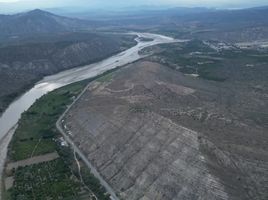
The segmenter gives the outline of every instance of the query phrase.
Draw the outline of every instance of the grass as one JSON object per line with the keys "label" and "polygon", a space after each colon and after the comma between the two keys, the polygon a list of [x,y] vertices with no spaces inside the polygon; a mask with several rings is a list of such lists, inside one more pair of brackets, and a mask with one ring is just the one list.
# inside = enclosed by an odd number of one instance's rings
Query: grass
{"label": "grass", "polygon": [[110,81],[113,77],[113,73],[109,73],[97,79],[98,82],[102,82],[101,83]]}
{"label": "grass", "polygon": [[[87,82],[80,82],[63,87],[48,94],[42,97],[33,104],[29,110],[23,113],[17,129],[9,146],[8,156],[9,160],[16,161],[29,158],[32,156],[53,152],[58,150],[59,146],[55,141],[59,134],[55,127],[55,123],[60,115],[72,101],[73,97],[78,95],[85,86]],[[19,199],[23,200],[40,199],[70,199],[75,200],[79,198],[83,186],[76,178],[72,178],[72,171],[65,161],[66,158],[60,157],[62,158],[52,161],[33,165],[24,167],[20,167],[14,171],[12,175],[15,181],[13,187],[5,193],[5,199]]]}
{"label": "grass", "polygon": [[[90,80],[84,81],[66,86],[49,93],[38,100],[31,106],[29,110],[23,113],[16,131],[9,146],[8,153],[8,161],[16,161],[26,159],[35,156],[57,151],[61,158],[55,160],[24,167],[20,167],[9,174],[13,176],[15,180],[13,187],[3,194],[4,199],[10,200],[17,199],[26,200],[36,199],[40,200],[53,199],[64,199],[68,200],[89,199],[90,192],[85,188],[84,184],[79,181],[78,176],[78,170],[71,149],[67,147],[61,147],[56,140],[61,136],[56,129],[55,124],[60,115],[73,100],[83,89],[87,85],[89,81],[100,79],[104,75],[103,81],[106,80],[115,69],[105,73]],[[108,200],[109,198],[104,189],[97,180],[90,172],[91,171],[84,166],[83,171],[86,185],[91,189],[99,200]]]}
{"label": "grass", "polygon": [[73,97],[77,96],[82,90],[86,84],[81,83],[77,83],[52,92],[40,98],[29,110],[22,114],[21,120],[20,120],[18,128],[15,133],[9,147],[11,150],[9,156],[11,160],[15,161],[25,159],[31,157],[31,155],[39,155],[55,151],[55,143],[52,139],[58,134],[55,126],[55,122],[62,112],[66,109],[66,105],[70,104]]}
{"label": "grass", "polygon": [[66,108],[73,101],[74,97],[78,96],[89,81],[96,80],[106,81],[112,77],[111,73],[117,69],[113,69],[92,79],[69,85],[58,89],[42,97],[31,106],[28,111],[23,113],[16,131],[9,146],[8,153],[8,161],[16,161],[26,159],[35,156],[57,151],[61,157],[56,160],[24,167],[20,167],[7,176],[14,176],[14,186],[3,194],[3,198],[7,200],[26,200],[38,199],[42,200],[53,199],[78,200],[89,199],[89,195],[92,190],[99,200],[108,200],[109,196],[96,178],[92,175],[87,167],[81,163],[82,168],[82,172],[86,186],[90,188],[89,192],[83,183],[81,183],[78,177],[78,169],[74,159],[72,150],[68,147],[62,147],[56,140],[61,136],[55,126],[56,121]]}

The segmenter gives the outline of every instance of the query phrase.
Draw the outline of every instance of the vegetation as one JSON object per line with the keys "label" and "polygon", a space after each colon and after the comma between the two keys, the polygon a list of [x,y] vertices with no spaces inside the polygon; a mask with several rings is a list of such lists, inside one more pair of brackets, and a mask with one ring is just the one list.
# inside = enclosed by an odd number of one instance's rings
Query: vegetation
{"label": "vegetation", "polygon": [[79,196],[78,194],[81,190],[81,186],[79,182],[75,178],[71,179],[72,175],[71,172],[61,159],[56,159],[56,160],[44,163],[37,164],[30,166],[18,168],[15,172],[15,184],[11,190],[11,199],[23,199],[27,200],[32,199],[57,199],[61,198],[65,199],[67,198],[72,199],[76,199],[75,197]]}
{"label": "vegetation", "polygon": [[80,83],[78,84],[74,84],[61,89],[55,91],[41,98],[27,111],[23,113],[17,130],[10,144],[10,148],[13,151],[9,151],[11,160],[15,161],[25,159],[29,157],[51,152],[55,151],[55,143],[53,140],[58,134],[55,127],[55,123],[59,116],[70,102],[72,97],[77,95],[86,84]]}
{"label": "vegetation", "polygon": [[[83,181],[88,189],[93,192],[96,197],[100,200],[110,200],[110,198],[105,189],[100,183],[98,179],[94,177],[95,176],[91,174],[89,169],[87,167],[83,162],[80,162],[80,166],[81,176],[83,177]],[[74,155],[71,149],[69,148],[63,148],[59,146],[57,146],[57,151],[62,159],[63,158],[64,158],[64,162],[66,166],[70,167],[71,170],[76,177],[80,177],[78,167],[77,169],[77,165],[74,161]]]}
{"label": "vegetation", "polygon": [[[181,72],[185,74],[197,74],[201,78],[212,81],[223,82],[230,78],[234,80],[248,80],[253,74],[263,79],[258,72],[259,70],[263,70],[262,64],[268,62],[268,58],[266,50],[261,51],[252,49],[250,50],[226,49],[222,49],[217,51],[209,47],[209,46],[198,40],[193,40],[187,43],[175,44],[169,44],[159,45],[158,49],[151,59],[155,59],[154,60]],[[251,69],[248,68],[252,65]]]}
{"label": "vegetation", "polygon": [[60,156],[58,159],[51,161],[18,168],[9,174],[14,177],[14,184],[12,188],[5,192],[4,197],[9,200],[18,199],[24,200],[37,199],[62,199],[66,200],[89,199],[91,192],[98,197],[99,200],[108,200],[109,196],[105,193],[105,189],[101,186],[99,182],[82,163],[82,175],[85,176],[84,181],[86,185],[80,181],[77,166],[70,148],[60,146],[58,140],[60,136],[55,127],[56,121],[60,115],[72,101],[82,90],[89,80],[69,85],[54,91],[42,97],[33,104],[30,109],[23,114],[18,127],[10,144],[8,153],[10,161],[16,161],[29,158],[35,156],[57,151]]}
{"label": "vegetation", "polygon": [[111,73],[107,73],[109,74],[104,75],[96,80],[99,82],[105,82],[109,81],[113,78],[113,74]]}
{"label": "vegetation", "polygon": [[213,58],[218,56],[216,52],[201,41],[197,40],[194,40],[184,44],[169,44],[161,45],[161,48],[166,49],[157,55],[164,60],[166,65],[181,72],[185,74],[198,74],[201,78],[209,80],[218,81],[222,81],[226,80],[226,76],[224,74],[220,73],[222,66],[221,60],[215,59]]}
{"label": "vegetation", "polygon": [[47,34],[38,34],[34,36],[24,37],[22,36],[16,39],[11,40],[7,39],[0,42],[0,113],[3,112],[12,101],[35,83],[42,79],[44,76],[56,73],[60,71],[97,62],[117,53],[125,50],[135,45],[136,43],[134,36],[99,33],[93,33],[84,31],[86,32],[79,32]]}
{"label": "vegetation", "polygon": [[85,166],[82,166],[81,170],[81,174],[85,183],[100,200],[110,200],[110,198],[108,194],[106,194],[105,188],[101,186],[99,180],[93,176]]}

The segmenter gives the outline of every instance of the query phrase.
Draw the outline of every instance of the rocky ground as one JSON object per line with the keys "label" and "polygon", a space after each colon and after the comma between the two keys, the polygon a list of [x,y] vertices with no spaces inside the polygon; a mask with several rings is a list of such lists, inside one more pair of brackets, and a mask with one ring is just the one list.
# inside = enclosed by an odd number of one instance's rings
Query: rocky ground
{"label": "rocky ground", "polygon": [[[163,200],[178,199],[229,199],[238,200],[267,199],[268,163],[267,124],[255,122],[254,115],[261,108],[267,108],[266,94],[251,96],[238,84],[233,91],[229,82],[210,81],[191,77],[157,63],[141,61],[130,65],[116,72],[90,84],[87,91],[68,113],[65,120],[67,129],[74,141],[87,156],[105,179],[123,199]],[[265,122],[265,117],[261,120]]]}

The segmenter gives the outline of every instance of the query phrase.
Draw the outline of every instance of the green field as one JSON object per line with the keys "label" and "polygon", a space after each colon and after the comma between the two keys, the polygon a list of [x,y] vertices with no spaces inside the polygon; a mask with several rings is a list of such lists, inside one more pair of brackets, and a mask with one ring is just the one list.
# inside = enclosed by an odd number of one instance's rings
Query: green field
{"label": "green field", "polygon": [[53,140],[57,135],[58,133],[55,126],[56,121],[62,112],[66,109],[66,105],[70,104],[72,100],[71,99],[76,96],[81,92],[85,85],[85,83],[77,83],[52,92],[44,96],[38,100],[36,102],[29,110],[23,113],[17,129],[10,144],[9,158],[14,161],[25,159],[33,156],[51,152],[55,151],[55,143]]}
{"label": "green field", "polygon": [[109,198],[105,193],[105,189],[101,186],[99,182],[81,162],[85,185],[79,179],[77,166],[74,159],[72,150],[68,147],[61,147],[57,139],[61,136],[57,130],[55,124],[59,117],[73,100],[83,89],[89,81],[83,81],[78,83],[72,84],[56,90],[42,97],[33,104],[29,110],[23,113],[16,131],[9,146],[8,153],[8,162],[18,161],[29,158],[33,156],[40,155],[57,151],[60,156],[58,159],[51,161],[18,168],[7,175],[14,177],[14,184],[12,188],[4,192],[4,199],[11,200],[26,200],[37,199],[43,200],[52,199],[77,200],[90,199],[90,194],[94,193],[100,200],[108,200]]}

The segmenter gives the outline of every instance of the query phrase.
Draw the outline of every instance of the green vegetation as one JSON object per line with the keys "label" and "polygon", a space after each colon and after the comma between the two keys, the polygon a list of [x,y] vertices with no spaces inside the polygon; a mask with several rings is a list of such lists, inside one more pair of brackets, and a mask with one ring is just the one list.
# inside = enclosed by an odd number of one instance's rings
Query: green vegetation
{"label": "green vegetation", "polygon": [[221,74],[219,73],[221,69],[219,69],[223,66],[215,65],[205,65],[203,66],[199,68],[198,67],[198,72],[199,76],[203,78],[208,80],[217,81],[221,82],[226,80],[227,79],[224,74]]}
{"label": "green vegetation", "polygon": [[[70,32],[47,34],[35,34],[28,37],[21,36],[15,39],[7,38],[1,40],[0,49],[0,58],[1,62],[5,67],[0,69],[0,113],[2,113],[14,99],[22,94],[26,90],[32,87],[37,82],[41,80],[43,76],[52,74],[64,70],[97,62],[136,45],[135,36],[119,34],[96,33],[85,31]],[[12,67],[16,62],[16,68]]]}
{"label": "green vegetation", "polygon": [[[190,30],[185,27],[180,27],[180,28],[172,26],[165,26],[165,28],[161,27],[162,28],[156,28],[152,31],[150,30],[149,32],[154,32],[158,34],[169,36],[175,38],[181,39],[182,38],[188,38],[189,32],[192,30]],[[138,29],[137,31],[139,31]]]}
{"label": "green vegetation", "polygon": [[[200,78],[220,82],[226,81],[228,79],[237,79],[241,80],[250,78],[250,74],[256,73],[253,71],[263,70],[260,64],[267,63],[268,61],[268,56],[267,51],[262,50],[262,51],[252,49],[248,50],[230,49],[222,49],[219,51],[214,50],[200,40],[194,40],[184,43],[167,44],[159,45],[152,59],[156,59],[156,61],[162,63],[167,66],[175,70],[177,70],[185,74],[198,74]],[[252,69],[245,69],[246,67],[248,68],[252,65]],[[258,73],[255,74],[259,77]]]}
{"label": "green vegetation", "polygon": [[122,39],[121,44],[122,49],[126,49],[131,48],[131,47],[136,45],[138,43],[134,40],[135,38],[135,36],[130,35],[126,35],[123,37],[121,36]]}
{"label": "green vegetation", "polygon": [[109,195],[107,195],[105,190],[100,184],[99,180],[93,176],[85,166],[82,166],[81,169],[81,174],[85,183],[100,200],[110,200],[110,199]]}
{"label": "green vegetation", "polygon": [[79,182],[75,178],[71,179],[71,172],[61,159],[56,159],[56,160],[44,163],[36,164],[31,166],[18,168],[15,172],[15,184],[11,190],[11,199],[21,199],[25,200],[34,199],[66,199],[67,197],[75,200],[78,195],[81,186]]}
{"label": "green vegetation", "polygon": [[218,81],[225,81],[227,77],[223,74],[221,72],[222,65],[221,60],[213,58],[219,56],[215,51],[206,45],[201,41],[197,40],[193,40],[184,44],[165,44],[160,46],[165,50],[158,54],[159,57],[166,61],[165,65],[166,64],[172,68],[181,72],[185,74],[198,74],[201,78],[209,80]]}
{"label": "green vegetation", "polygon": [[[51,199],[61,199],[68,200],[89,199],[92,191],[97,196],[99,200],[108,200],[109,196],[105,193],[105,189],[101,186],[99,182],[90,172],[87,167],[81,163],[83,176],[85,176],[84,183],[80,182],[78,169],[74,159],[72,150],[68,147],[63,147],[59,145],[58,138],[61,136],[56,129],[55,124],[60,115],[73,100],[83,89],[89,81],[89,80],[69,85],[54,91],[42,97],[33,104],[29,110],[22,115],[19,125],[9,146],[8,157],[10,161],[16,161],[26,159],[35,156],[57,151],[60,156],[58,159],[51,161],[18,168],[7,175],[14,177],[14,186],[3,194],[4,199],[11,200],[19,199],[24,200],[38,199],[42,200]],[[102,75],[110,76],[109,71]],[[100,79],[101,75],[90,80]]]}
{"label": "green vegetation", "polygon": [[11,160],[15,161],[25,159],[29,157],[51,152],[55,151],[55,143],[52,139],[58,134],[56,130],[55,123],[61,113],[65,110],[66,106],[72,102],[71,98],[78,95],[81,91],[85,85],[83,82],[78,84],[74,84],[55,91],[49,94],[44,96],[37,101],[29,110],[22,114],[21,120],[19,121],[19,125],[10,144],[11,151],[9,151]]}
{"label": "green vegetation", "polygon": [[[106,193],[106,191],[104,187],[100,184],[99,180],[92,175],[86,165],[82,162],[80,162],[80,168],[82,177],[85,184],[96,196],[99,200],[110,200],[109,194],[108,196]],[[69,148],[64,148],[57,146],[57,151],[62,159],[63,157],[64,159],[64,164],[65,162],[66,166],[69,166],[75,176],[76,177],[80,177],[78,167],[77,169],[77,165],[74,161],[73,151]]]}
{"label": "green vegetation", "polygon": [[109,73],[105,75],[104,75],[96,80],[99,82],[106,82],[110,81],[113,77],[113,73]]}
{"label": "green vegetation", "polygon": [[[59,136],[59,135],[55,127],[55,123],[61,113],[66,109],[66,105],[70,104],[73,96],[77,96],[85,86],[86,82],[81,82],[67,86],[52,92],[42,97],[33,104],[30,109],[23,114],[19,123],[19,125],[10,144],[8,154],[10,160],[15,161],[25,159],[34,156],[56,151],[58,147],[55,139]],[[7,191],[6,198],[7,199],[59,199],[70,197],[70,199],[77,199],[79,190],[81,192],[81,184],[75,178],[71,178],[72,172],[62,159],[58,159],[53,161],[24,167],[20,167],[13,172],[14,181],[14,185],[11,189]]]}
{"label": "green vegetation", "polygon": [[183,48],[183,52],[185,53],[200,52],[206,52],[206,53],[210,52],[214,52],[216,51],[205,44],[204,45],[203,41],[195,39],[195,40],[190,41],[185,44]]}
{"label": "green vegetation", "polygon": [[101,83],[110,81],[114,76],[114,72],[123,67],[122,65],[121,67],[117,67],[109,70],[105,72],[100,75],[96,76],[94,79],[99,82],[101,82]]}

